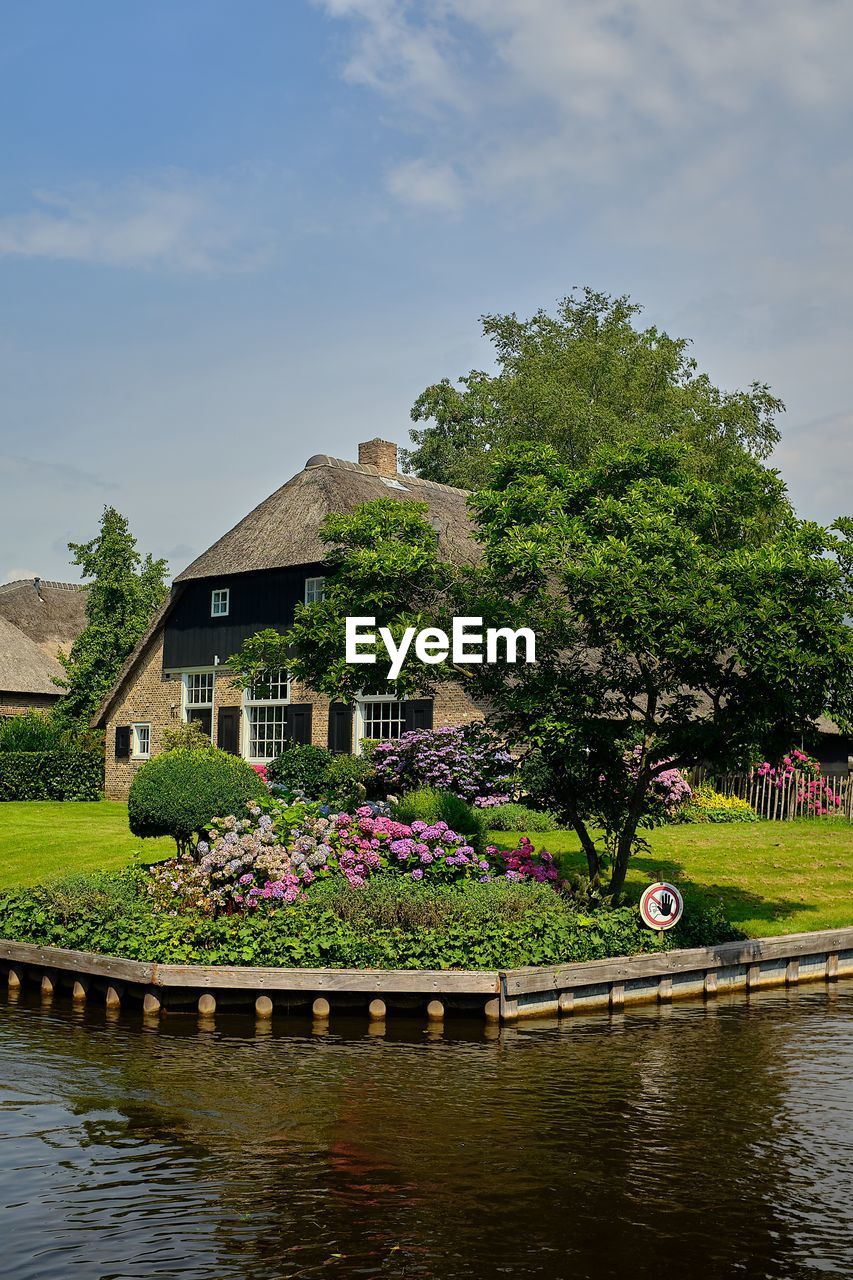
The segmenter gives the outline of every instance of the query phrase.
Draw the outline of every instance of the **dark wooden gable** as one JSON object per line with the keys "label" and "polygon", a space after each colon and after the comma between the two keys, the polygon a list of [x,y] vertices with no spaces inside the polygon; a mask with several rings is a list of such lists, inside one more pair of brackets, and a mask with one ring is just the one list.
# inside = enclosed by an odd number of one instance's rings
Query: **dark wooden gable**
{"label": "dark wooden gable", "polygon": [[[296,604],[304,599],[305,579],[323,575],[322,565],[308,565],[303,567],[269,570],[196,580],[183,584],[164,626],[164,668],[168,670],[213,666],[216,658],[223,663],[240,648],[244,640],[263,629],[270,628],[283,632],[292,624]],[[229,611],[226,617],[211,617],[211,593],[223,587],[229,590]]]}

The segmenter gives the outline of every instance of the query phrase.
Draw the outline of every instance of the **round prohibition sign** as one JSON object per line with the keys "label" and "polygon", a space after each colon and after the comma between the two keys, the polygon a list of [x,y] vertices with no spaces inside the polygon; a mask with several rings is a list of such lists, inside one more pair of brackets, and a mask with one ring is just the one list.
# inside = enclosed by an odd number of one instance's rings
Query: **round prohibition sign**
{"label": "round prohibition sign", "polygon": [[648,927],[658,930],[666,930],[673,927],[682,917],[684,906],[682,895],[674,885],[666,882],[658,882],[647,886],[640,899],[639,908],[642,920]]}

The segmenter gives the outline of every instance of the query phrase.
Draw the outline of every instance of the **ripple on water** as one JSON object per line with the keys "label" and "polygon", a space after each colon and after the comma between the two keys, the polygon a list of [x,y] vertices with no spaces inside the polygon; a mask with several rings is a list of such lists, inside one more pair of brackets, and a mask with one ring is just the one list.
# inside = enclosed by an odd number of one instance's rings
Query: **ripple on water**
{"label": "ripple on water", "polygon": [[315,1037],[307,1025],[276,1023],[272,1033],[256,1037],[242,1021],[221,1019],[215,1032],[199,1033],[190,1020],[167,1020],[154,1032],[128,1017],[107,1026],[102,1012],[0,1002],[0,1198],[4,1280],[177,1277],[188,1280],[265,1280],[322,1274],[424,1277],[659,1277],[668,1271],[682,1280],[743,1277],[853,1276],[853,987],[762,994],[756,999],[630,1013],[611,1021],[577,1018],[537,1029],[505,1029],[493,1040],[468,1024],[436,1037],[413,1022],[390,1022],[386,1039],[368,1038],[354,1019],[350,1031]]}

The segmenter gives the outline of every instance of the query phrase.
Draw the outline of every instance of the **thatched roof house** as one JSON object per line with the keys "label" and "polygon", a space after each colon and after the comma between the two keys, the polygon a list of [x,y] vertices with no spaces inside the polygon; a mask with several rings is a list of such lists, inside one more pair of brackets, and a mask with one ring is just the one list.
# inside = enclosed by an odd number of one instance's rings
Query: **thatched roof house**
{"label": "thatched roof house", "polygon": [[[318,530],[328,514],[352,511],[357,505],[380,498],[426,503],[444,555],[455,563],[472,563],[478,553],[467,509],[467,491],[396,472],[396,452],[385,470],[378,464],[355,463],[321,454],[309,458],[304,469],[279,488],[177,576],[176,584],[218,575],[273,569],[323,561],[326,551]],[[366,446],[360,446],[362,457]]]}
{"label": "thatched roof house", "polygon": [[126,794],[137,763],[162,748],[165,728],[183,720],[196,720],[216,745],[261,765],[279,752],[286,741],[313,742],[341,752],[357,750],[363,737],[394,736],[405,728],[461,723],[482,714],[455,688],[439,691],[433,699],[399,702],[391,692],[380,699],[364,697],[356,708],[332,703],[291,678],[276,680],[274,696],[256,699],[231,687],[226,661],[248,637],[268,626],[284,632],[292,622],[297,603],[322,598],[326,548],[318,532],[328,514],[352,512],[359,504],[380,498],[423,503],[437,534],[442,555],[461,565],[475,562],[479,551],[467,510],[467,492],[398,472],[396,445],[375,439],[360,445],[358,463],[319,454],[176,576],[171,595],[130,656],[93,723],[107,729],[107,794],[117,797]]}
{"label": "thatched roof house", "polygon": [[0,585],[0,714],[13,714],[32,708],[47,708],[63,694],[53,679],[65,675],[56,655],[60,651],[67,654],[85,624],[86,588],[75,584],[47,582],[38,578],[17,581]]}

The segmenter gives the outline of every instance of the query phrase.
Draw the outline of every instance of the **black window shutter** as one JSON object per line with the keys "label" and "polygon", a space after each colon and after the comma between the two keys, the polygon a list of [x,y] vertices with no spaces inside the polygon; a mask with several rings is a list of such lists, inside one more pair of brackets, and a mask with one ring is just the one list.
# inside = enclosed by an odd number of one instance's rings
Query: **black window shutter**
{"label": "black window shutter", "polygon": [[239,755],[240,751],[239,743],[240,733],[240,712],[238,708],[223,707],[218,709],[217,724],[217,743],[220,749],[232,754]]}
{"label": "black window shutter", "polygon": [[408,700],[404,705],[406,730],[423,729],[433,729],[433,701],[430,699]]}
{"label": "black window shutter", "polygon": [[329,709],[328,734],[328,749],[335,754],[352,754],[352,709],[348,704],[341,702],[332,702]]}
{"label": "black window shutter", "polygon": [[117,726],[115,732],[115,759],[129,759],[130,755],[130,744],[131,730],[129,726]]}
{"label": "black window shutter", "polygon": [[288,739],[297,744],[310,744],[312,739],[312,704],[288,704],[286,715],[286,728]]}

